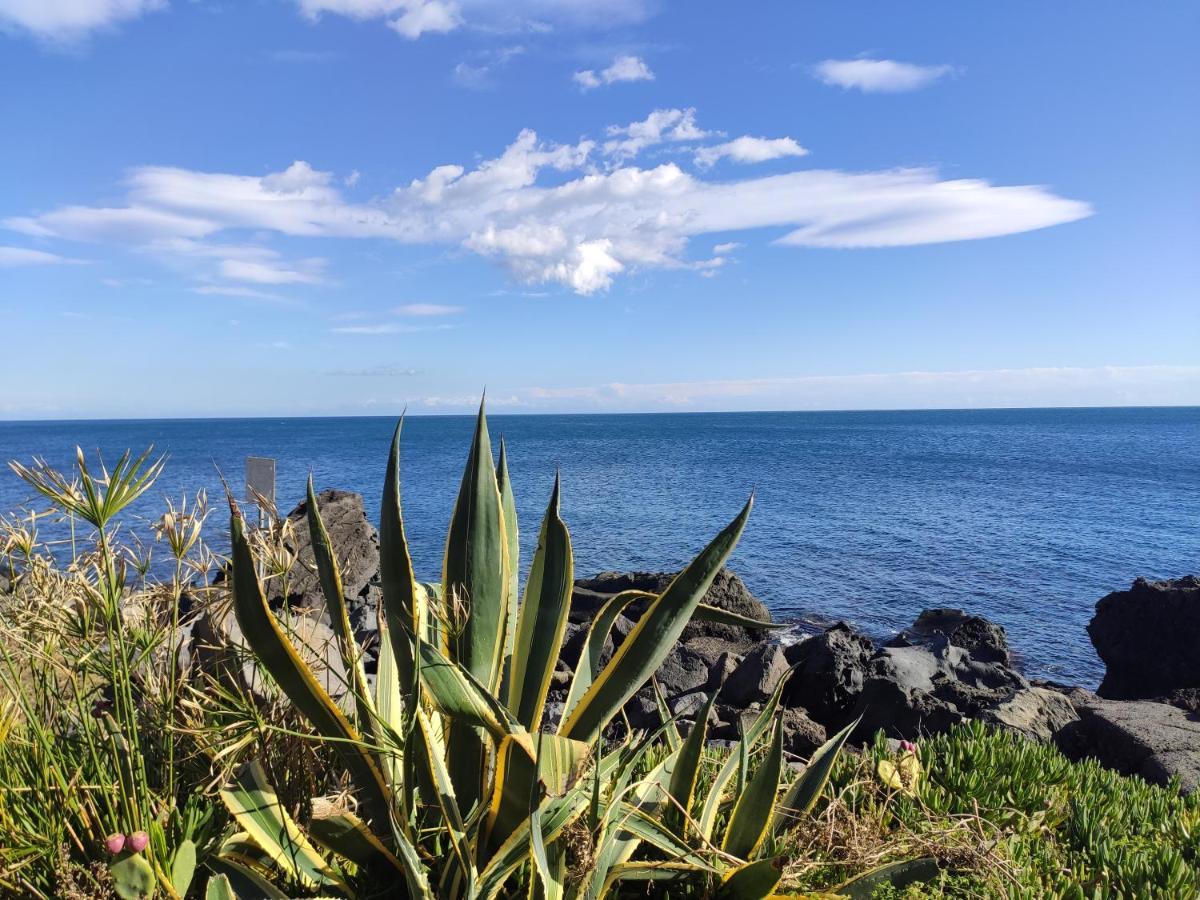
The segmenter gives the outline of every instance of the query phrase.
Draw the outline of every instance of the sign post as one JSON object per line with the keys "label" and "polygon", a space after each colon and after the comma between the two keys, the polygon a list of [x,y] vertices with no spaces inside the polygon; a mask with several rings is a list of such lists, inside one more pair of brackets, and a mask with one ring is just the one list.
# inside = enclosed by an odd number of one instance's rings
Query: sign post
{"label": "sign post", "polygon": [[259,528],[270,524],[270,511],[275,505],[276,460],[273,458],[257,457],[246,457],[245,470],[246,502],[254,504],[259,509]]}

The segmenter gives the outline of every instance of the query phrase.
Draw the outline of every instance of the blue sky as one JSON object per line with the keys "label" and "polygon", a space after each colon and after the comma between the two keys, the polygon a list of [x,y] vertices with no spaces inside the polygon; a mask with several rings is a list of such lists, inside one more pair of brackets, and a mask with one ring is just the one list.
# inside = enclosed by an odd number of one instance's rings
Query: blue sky
{"label": "blue sky", "polygon": [[0,417],[378,414],[468,411],[486,384],[492,409],[509,412],[873,408],[1200,403],[1200,235],[1198,6],[1193,2],[809,3],[493,0],[0,0],[0,310],[5,326]]}

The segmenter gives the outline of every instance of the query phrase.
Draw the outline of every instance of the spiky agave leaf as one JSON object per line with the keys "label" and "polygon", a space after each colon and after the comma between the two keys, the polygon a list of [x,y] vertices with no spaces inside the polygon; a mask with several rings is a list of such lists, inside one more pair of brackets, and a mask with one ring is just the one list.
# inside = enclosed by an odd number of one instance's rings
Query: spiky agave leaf
{"label": "spiky agave leaf", "polygon": [[672,649],[702,597],[733,550],[744,528],[753,504],[752,497],[739,514],[671,583],[640,617],[636,626],[560,726],[559,732],[567,737],[588,741],[604,727],[630,697],[646,683]]}
{"label": "spiky agave leaf", "polygon": [[551,497],[546,510],[519,614],[517,633],[513,648],[510,686],[508,704],[519,722],[532,732],[539,730],[544,705],[567,623],[573,586],[573,558],[569,531],[560,516],[560,480],[556,477]]}
{"label": "spiky agave leaf", "polygon": [[[443,568],[443,606],[448,608],[453,632],[450,636],[452,656],[489,694],[499,689],[507,614],[505,607],[510,569],[502,503],[493,459],[484,406],[481,402],[473,438],[447,535]],[[448,745],[450,773],[460,802],[468,809],[481,799],[488,762],[482,736],[470,726],[452,722]]]}
{"label": "spiky agave leaf", "polygon": [[781,724],[777,724],[774,730],[774,736],[766,755],[734,805],[722,844],[722,849],[733,856],[746,860],[752,859],[766,836],[772,817],[782,764],[782,750],[783,728]]}
{"label": "spiky agave leaf", "polygon": [[868,900],[880,888],[884,886],[902,888],[931,881],[940,874],[940,866],[935,858],[928,857],[912,860],[902,861],[884,865],[859,875],[833,889],[832,895],[853,898],[857,900]]}
{"label": "spiky agave leaf", "polygon": [[501,504],[501,512],[504,523],[509,569],[505,603],[506,614],[501,666],[500,697],[506,698],[510,696],[512,677],[512,658],[518,626],[519,570],[519,555],[520,551],[518,522],[515,498],[508,466],[507,442],[501,436],[497,469],[497,482]]}
{"label": "spiky agave leaf", "polygon": [[402,416],[396,426],[389,451],[381,504],[379,533],[380,549],[380,577],[383,613],[388,626],[392,652],[403,689],[406,693],[414,687],[413,639],[423,636],[426,626],[426,617],[421,590],[415,579],[403,521],[400,488],[400,472],[401,434],[404,422]]}
{"label": "spiky agave leaf", "polygon": [[738,746],[738,752],[729,755],[710,785],[698,822],[701,834],[705,840],[712,840],[716,821],[727,787],[739,769],[739,758],[744,752],[748,752],[767,731],[773,722],[783,691],[795,669],[793,666],[780,680],[771,696],[759,714],[743,734]]}
{"label": "spiky agave leaf", "polygon": [[590,756],[590,746],[558,736],[539,733],[536,738],[524,734],[508,736],[500,742],[485,826],[482,858],[486,860],[528,814],[531,796],[540,791],[549,796],[560,796],[577,782]]}
{"label": "spiky agave leaf", "polygon": [[368,685],[363,665],[362,652],[356,640],[349,619],[340,567],[329,535],[320,512],[311,473],[309,474],[306,493],[307,517],[313,554],[327,611],[345,669],[350,675],[350,686],[358,715],[358,728],[369,736],[374,737],[377,731],[375,724],[376,713],[371,692]]}
{"label": "spiky agave leaf", "polygon": [[811,811],[829,779],[840,751],[860,721],[861,716],[853,721],[819,747],[814,753],[805,769],[789,788],[777,809],[773,830],[777,835],[794,823],[798,817]]}
{"label": "spiky agave leaf", "polygon": [[673,805],[667,812],[666,820],[680,838],[686,837],[687,827],[686,815],[690,810],[706,742],[709,716],[719,693],[719,688],[713,692],[695,720],[687,737],[681,745],[672,768],[668,789]]}
{"label": "spiky agave leaf", "polygon": [[235,501],[230,496],[233,605],[236,617],[248,644],[258,660],[300,712],[324,738],[332,739],[334,748],[353,777],[369,819],[377,828],[386,829],[391,815],[391,792],[369,747],[321,685],[285,634],[268,606],[256,573],[254,559],[245,535],[243,519]]}
{"label": "spiky agave leaf", "polygon": [[564,707],[564,718],[570,714],[599,674],[604,646],[616,620],[630,604],[640,600],[653,600],[656,595],[638,590],[627,590],[619,593],[605,602],[592,618],[572,677]]}
{"label": "spiky agave leaf", "polygon": [[265,774],[257,761],[252,761],[235,773],[232,781],[220,790],[220,798],[230,813],[253,841],[290,880],[309,888],[330,886],[342,889],[346,885],[306,837],[304,832],[286,811],[267,782]]}
{"label": "spiky agave leaf", "polygon": [[772,859],[764,859],[740,865],[726,873],[716,895],[719,900],[766,900],[773,895],[774,889],[782,877],[782,871],[779,861]]}

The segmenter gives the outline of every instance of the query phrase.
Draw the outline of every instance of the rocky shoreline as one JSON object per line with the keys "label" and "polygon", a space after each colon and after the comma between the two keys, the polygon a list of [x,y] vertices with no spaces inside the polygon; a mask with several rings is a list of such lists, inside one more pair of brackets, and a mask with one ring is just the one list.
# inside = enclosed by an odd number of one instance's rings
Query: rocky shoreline
{"label": "rocky shoreline", "polygon": [[[875,642],[841,621],[814,635],[706,621],[690,623],[654,680],[626,704],[625,714],[632,729],[658,727],[663,704],[686,725],[702,708],[709,693],[720,688],[709,725],[712,739],[734,742],[744,721],[756,715],[787,674],[778,715],[785,728],[785,751],[804,759],[830,735],[858,719],[851,741],[861,744],[881,729],[889,739],[915,741],[968,720],[979,720],[1037,741],[1054,743],[1070,758],[1093,757],[1113,769],[1162,785],[1177,777],[1185,794],[1200,788],[1200,580],[1191,576],[1168,582],[1135,581],[1129,590],[1113,592],[1099,601],[1088,632],[1108,670],[1098,691],[1027,679],[1016,669],[1003,627],[953,608],[924,610],[911,626],[884,642]],[[318,495],[321,511],[340,560],[351,622],[365,651],[368,676],[373,676],[378,635],[378,541],[357,494],[330,490]],[[286,595],[272,599],[291,608],[306,647],[302,648],[334,695],[343,693],[344,675],[322,607],[302,505],[292,512],[297,557]],[[596,611],[617,592],[630,589],[660,592],[673,577],[670,573],[607,573],[576,581],[569,622],[548,699],[547,716],[552,724],[562,714],[569,679]],[[228,612],[205,611],[197,618],[180,653],[181,664],[219,671],[253,688],[253,669],[228,650],[240,642],[237,624]],[[721,572],[703,601],[737,616],[770,623],[770,612],[731,571]],[[630,633],[641,611],[635,602],[616,620],[603,652],[609,657]]]}

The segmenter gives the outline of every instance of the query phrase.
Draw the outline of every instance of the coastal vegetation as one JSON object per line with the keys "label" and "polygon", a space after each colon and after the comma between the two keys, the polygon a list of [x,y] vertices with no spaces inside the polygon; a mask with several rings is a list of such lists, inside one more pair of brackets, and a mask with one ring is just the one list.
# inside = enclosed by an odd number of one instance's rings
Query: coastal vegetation
{"label": "coastal vegetation", "polygon": [[[79,454],[74,471],[64,474],[39,461],[12,468],[51,505],[49,510],[5,520],[0,544],[0,892],[23,897],[677,897],[1187,897],[1200,893],[1200,797],[1120,776],[1090,761],[1070,762],[1054,748],[971,723],[911,745],[876,739],[860,750],[847,745],[854,721],[801,761],[786,754],[777,710],[787,677],[731,744],[711,743],[708,724],[716,692],[688,716],[663,708],[657,728],[630,728],[622,707],[648,683],[690,621],[762,625],[702,601],[750,519],[752,500],[661,593],[624,590],[593,615],[559,715],[549,716],[547,699],[567,624],[574,580],[572,549],[556,479],[522,587],[516,510],[503,443],[496,461],[481,409],[450,523],[438,583],[418,582],[405,535],[401,498],[401,428],[392,441],[381,502],[379,658],[369,673],[345,603],[341,566],[311,483],[306,507],[315,571],[339,667],[335,673],[313,665],[312,622],[270,602],[296,561],[287,520],[252,528],[231,496],[228,554],[217,554],[203,536],[211,510],[203,495],[170,506],[154,526],[155,546],[165,548],[168,576],[152,578],[152,551],[121,525],[121,512],[149,490],[165,461],[125,454],[110,471]],[[184,634],[214,609],[225,626],[220,664],[200,665],[184,657]],[[610,656],[603,649],[618,614],[638,608],[637,624]],[[47,515],[70,524],[71,545],[49,547],[38,532]]]}

